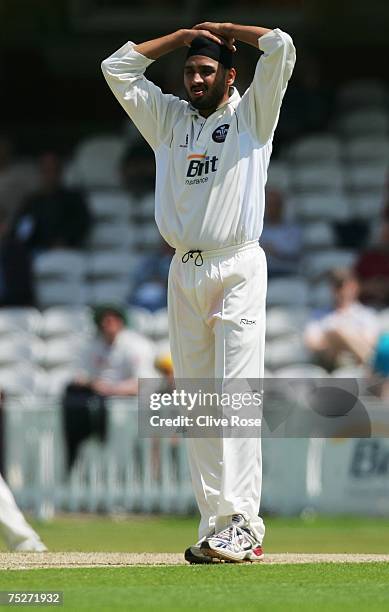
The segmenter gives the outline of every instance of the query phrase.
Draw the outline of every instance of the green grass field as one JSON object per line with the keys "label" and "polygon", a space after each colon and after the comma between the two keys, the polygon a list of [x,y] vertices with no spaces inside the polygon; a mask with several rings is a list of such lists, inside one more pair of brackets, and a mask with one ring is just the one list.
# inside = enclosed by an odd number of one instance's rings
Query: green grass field
{"label": "green grass field", "polygon": [[[64,594],[64,609],[100,611],[117,610],[160,610],[189,611],[202,609],[235,611],[252,610],[275,612],[304,610],[316,612],[354,610],[389,611],[389,563],[339,564],[321,564],[283,565],[245,564],[241,565],[142,567],[12,570],[0,572],[0,590],[62,590]],[[177,517],[134,517],[115,519],[77,516],[57,518],[53,523],[35,525],[51,551],[164,552],[181,552],[196,536],[197,519]],[[315,518],[308,521],[300,519],[271,518],[267,520],[266,552],[389,553],[389,519],[340,518]]]}
{"label": "green grass field", "polygon": [[[39,523],[31,521],[51,551],[114,552],[181,552],[197,539],[197,517],[145,516],[136,515],[129,517],[100,517],[85,515],[69,515],[48,523]],[[266,552],[359,553],[389,553],[389,519],[382,518],[332,517],[312,517],[307,520],[299,518],[269,518],[265,520],[267,530],[264,544]]]}
{"label": "green grass field", "polygon": [[63,570],[53,569],[13,572],[0,577],[0,589],[62,590],[64,594],[64,609],[71,610],[107,611],[112,610],[164,610],[190,611],[194,610],[259,611],[279,612],[299,610],[310,612],[355,610],[384,611],[389,609],[389,569],[386,564],[340,565],[329,564],[269,566],[258,565],[224,565],[208,567],[191,566],[74,569]]}

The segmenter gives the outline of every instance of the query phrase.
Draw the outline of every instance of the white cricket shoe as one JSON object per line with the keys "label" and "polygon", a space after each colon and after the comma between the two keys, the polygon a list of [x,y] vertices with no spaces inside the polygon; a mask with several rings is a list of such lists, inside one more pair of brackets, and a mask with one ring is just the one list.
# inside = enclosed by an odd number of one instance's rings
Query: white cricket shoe
{"label": "white cricket shoe", "polygon": [[31,538],[22,541],[18,543],[12,547],[12,551],[17,552],[45,552],[48,550],[47,548],[40,539]]}
{"label": "white cricket shoe", "polygon": [[264,556],[263,550],[261,544],[257,541],[256,537],[249,527],[243,515],[237,514],[232,516],[232,520],[231,525],[202,542],[200,547],[201,553],[212,558],[216,558],[220,560],[236,562],[255,562],[263,560]]}
{"label": "white cricket shoe", "polygon": [[214,562],[213,558],[205,554],[201,550],[201,546],[206,540],[205,536],[195,544],[189,547],[185,551],[184,556],[185,560],[191,564],[208,564]]}

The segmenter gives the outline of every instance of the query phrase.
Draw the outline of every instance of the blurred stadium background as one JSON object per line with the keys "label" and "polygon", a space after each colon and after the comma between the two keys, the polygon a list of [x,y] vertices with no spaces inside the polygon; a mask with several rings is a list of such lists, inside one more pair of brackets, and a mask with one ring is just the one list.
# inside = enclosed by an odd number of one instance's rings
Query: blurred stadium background
{"label": "blurred stadium background", "polygon": [[[284,102],[269,171],[268,187],[283,201],[284,222],[298,228],[301,238],[291,269],[269,278],[266,369],[270,376],[328,376],[304,344],[303,332],[309,320],[332,307],[332,295],[326,273],[336,267],[353,267],[363,251],[375,245],[383,222],[389,218],[388,174],[389,158],[389,89],[387,69],[388,43],[388,6],[383,0],[366,3],[294,0],[205,2],[201,0],[146,0],[135,7],[125,0],[0,0],[0,87],[1,105],[0,142],[0,247],[2,254],[0,329],[0,385],[2,389],[2,469],[21,507],[47,520],[60,511],[193,513],[194,507],[184,449],[179,441],[138,439],[136,399],[110,401],[107,441],[87,440],[70,475],[66,471],[60,406],[61,394],[77,369],[77,358],[93,335],[92,308],[109,300],[127,308],[131,327],[147,339],[155,357],[167,353],[168,331],[165,303],[166,267],[159,265],[170,257],[158,234],[153,217],[153,157],[109,91],[100,72],[100,62],[127,40],[141,41],[206,19],[277,26],[292,34],[298,51],[297,65]],[[365,440],[264,440],[264,512],[296,515],[304,511],[389,514],[389,442],[385,438]],[[82,194],[89,211],[88,228],[76,244],[52,240],[30,246],[6,276],[3,248],[11,258],[28,231],[22,205],[41,179],[46,152],[54,152],[63,160],[63,185]],[[148,74],[165,91],[182,95],[181,68],[184,50],[155,62]],[[256,51],[241,45],[237,54],[238,90],[247,88],[255,67]],[[331,376],[368,376],[369,361],[362,365],[352,362],[335,369]],[[389,303],[373,304],[380,334],[389,333]]]}

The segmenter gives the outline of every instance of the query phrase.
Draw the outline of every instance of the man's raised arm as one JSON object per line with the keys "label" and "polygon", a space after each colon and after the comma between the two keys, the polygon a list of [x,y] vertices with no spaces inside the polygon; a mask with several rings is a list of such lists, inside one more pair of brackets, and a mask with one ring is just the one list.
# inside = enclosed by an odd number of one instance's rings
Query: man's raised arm
{"label": "man's raised arm", "polygon": [[279,29],[272,30],[264,27],[239,25],[230,23],[217,23],[205,22],[196,26],[195,29],[208,29],[214,34],[227,39],[233,44],[234,40],[244,42],[260,49],[263,53],[257,64],[253,82],[243,96],[238,109],[250,133],[255,136],[259,143],[264,144],[272,137],[277,124],[282,101],[286,90],[288,81],[292,73],[296,58],[296,53],[291,37]]}
{"label": "man's raised arm", "polygon": [[224,40],[231,46],[235,40],[238,41],[244,42],[258,48],[258,39],[272,30],[270,29],[257,26],[248,26],[229,23],[224,23],[204,22],[193,27],[197,30],[206,30],[220,37]]}
{"label": "man's raised arm", "polygon": [[150,59],[154,60],[178,48],[185,46],[190,46],[194,38],[198,36],[204,36],[217,43],[232,46],[227,37],[224,41],[223,37],[215,34],[206,29],[196,28],[191,29],[181,29],[171,34],[155,39],[136,45],[135,44],[134,50]]}
{"label": "man's raised arm", "polygon": [[194,38],[200,35],[205,36],[221,44],[230,44],[207,30],[181,29],[171,34],[139,44],[128,42],[102,62],[102,70],[109,86],[117,99],[143,136],[155,151],[161,143],[169,140],[173,126],[186,104],[173,95],[163,94],[159,87],[144,77],[145,70],[154,60],[180,47],[189,46]]}

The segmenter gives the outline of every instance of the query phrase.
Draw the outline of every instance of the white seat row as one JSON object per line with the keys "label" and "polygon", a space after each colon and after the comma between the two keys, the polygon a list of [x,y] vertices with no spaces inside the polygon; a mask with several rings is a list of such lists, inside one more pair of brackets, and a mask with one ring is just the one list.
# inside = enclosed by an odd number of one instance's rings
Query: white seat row
{"label": "white seat row", "polygon": [[383,160],[372,165],[365,162],[346,166],[344,169],[340,164],[330,163],[301,164],[294,169],[291,180],[291,187],[294,192],[311,192],[340,193],[345,190],[354,191],[382,191],[384,187],[387,174],[388,162]]}
{"label": "white seat row", "polygon": [[[21,355],[31,356],[31,348],[27,344],[37,342],[35,348],[39,356],[42,350],[42,340],[49,341],[65,339],[73,341],[82,338],[86,339],[95,333],[92,309],[87,306],[53,306],[41,312],[33,308],[14,308],[0,309],[0,344],[4,341],[10,344],[14,341],[15,346],[21,345]],[[168,317],[166,307],[153,313],[139,307],[128,307],[128,313],[129,325],[140,333],[157,339],[166,338],[168,334]],[[105,303],[114,303],[110,295],[105,295]]]}
{"label": "white seat row", "polygon": [[351,196],[364,192],[364,194],[377,194],[382,198],[383,191],[387,178],[389,162],[389,153],[387,159],[381,157],[376,160],[361,159],[345,166],[339,163],[326,160],[322,162],[318,160],[307,162],[302,162],[291,170],[285,162],[275,162],[269,166],[267,188],[279,190],[290,197],[291,193],[299,198],[307,194],[313,197],[323,195],[329,198]]}
{"label": "white seat row", "polygon": [[93,250],[120,251],[132,249],[142,249],[158,247],[162,240],[154,220],[149,218],[147,214],[148,222],[135,226],[126,221],[115,220],[107,223],[107,221],[95,224],[91,232],[88,242],[88,246],[89,250]]}
{"label": "white seat row", "polygon": [[44,341],[36,336],[20,333],[0,337],[0,366],[16,365],[24,363],[36,364],[48,369],[59,365],[68,364],[75,364],[77,361],[77,356],[81,354],[88,341],[87,337],[74,334],[59,338],[55,338]]}
{"label": "white seat row", "polygon": [[339,110],[361,109],[373,106],[380,108],[388,106],[389,96],[388,87],[386,83],[377,79],[369,78],[352,80],[344,83],[338,90],[336,103]]}
{"label": "white seat row", "polygon": [[41,253],[34,261],[33,268],[37,299],[39,305],[42,309],[53,305],[76,304],[95,304],[110,301],[125,302],[129,296],[137,263],[137,257],[133,256],[126,252],[87,254],[62,250]]}
{"label": "white seat row", "polygon": [[[350,378],[363,379],[367,377],[367,371],[362,366],[351,366],[339,368],[330,374],[321,367],[303,360],[308,357],[300,344],[292,343],[288,345],[283,340],[269,344],[269,348],[265,372],[265,378],[295,379],[321,378]],[[10,395],[28,397],[35,395],[47,397],[53,396],[58,397],[62,394],[66,386],[74,379],[76,372],[74,368],[63,366],[54,368],[48,372],[37,367],[28,367],[24,366],[17,368],[6,368],[0,367],[0,388]],[[295,353],[298,347],[298,354]]]}
{"label": "white seat row", "polygon": [[[276,306],[297,308],[306,307],[318,307],[322,308],[331,307],[332,303],[331,287],[325,277],[328,272],[335,267],[341,266],[341,261],[337,260],[338,266],[331,265],[331,257],[327,261],[324,256],[319,260],[310,262],[310,271],[312,275],[311,283],[306,278],[298,277],[288,277],[276,279],[271,279],[268,284],[267,300],[267,304],[269,308]],[[344,263],[351,260],[346,256]]]}
{"label": "white seat row", "polygon": [[385,108],[378,106],[369,106],[362,110],[356,110],[352,112],[346,112],[337,117],[336,122],[336,128],[344,137],[353,137],[356,135],[362,136],[363,135],[369,136],[374,135],[381,136],[382,134],[389,135],[389,115]]}
{"label": "white seat row", "polygon": [[91,282],[84,280],[65,279],[61,280],[53,279],[36,280],[36,295],[40,308],[47,308],[53,306],[68,306],[97,305],[107,303],[126,303],[132,289],[132,280],[129,275],[128,278],[118,277],[112,279],[98,280]]}
{"label": "white seat row", "polygon": [[298,363],[305,363],[309,361],[309,354],[303,343],[302,338],[300,334],[297,334],[275,339],[266,343],[265,358],[265,367],[273,370],[279,368]]}
{"label": "white seat row", "polygon": [[308,221],[320,223],[335,221],[344,221],[348,219],[360,218],[372,221],[376,217],[378,218],[382,210],[383,202],[382,190],[365,193],[360,192],[347,196],[341,193],[319,194],[312,193],[295,195],[288,200],[289,215],[303,221],[305,226]]}
{"label": "white seat row", "polygon": [[78,186],[84,188],[94,189],[99,187],[120,188],[120,162],[125,151],[126,145],[125,139],[119,136],[113,135],[91,137],[80,143],[76,149],[71,163],[67,169],[67,183],[72,186]]}

